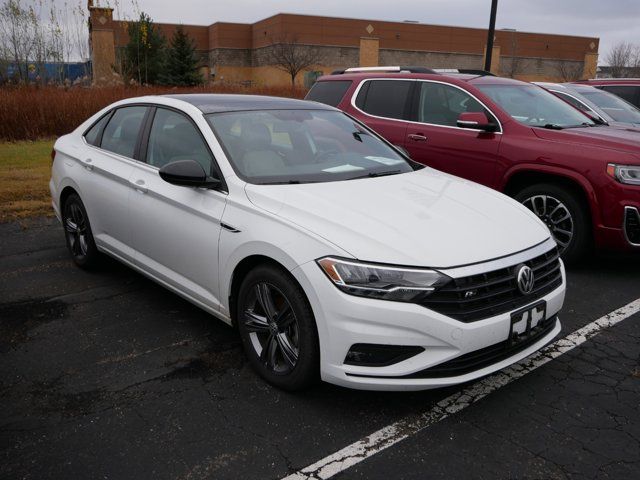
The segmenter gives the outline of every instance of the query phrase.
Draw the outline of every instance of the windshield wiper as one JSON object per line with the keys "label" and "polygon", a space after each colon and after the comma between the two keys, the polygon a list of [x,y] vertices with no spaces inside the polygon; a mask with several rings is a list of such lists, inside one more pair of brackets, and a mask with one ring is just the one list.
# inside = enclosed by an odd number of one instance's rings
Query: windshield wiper
{"label": "windshield wiper", "polygon": [[548,123],[543,126],[543,128],[548,129],[557,130],[561,130],[566,127],[556,124]]}
{"label": "windshield wiper", "polygon": [[386,176],[398,174],[403,172],[400,170],[389,170],[391,171],[375,172],[370,172],[366,174],[353,177],[352,177],[347,180],[352,180],[366,178],[370,178]]}

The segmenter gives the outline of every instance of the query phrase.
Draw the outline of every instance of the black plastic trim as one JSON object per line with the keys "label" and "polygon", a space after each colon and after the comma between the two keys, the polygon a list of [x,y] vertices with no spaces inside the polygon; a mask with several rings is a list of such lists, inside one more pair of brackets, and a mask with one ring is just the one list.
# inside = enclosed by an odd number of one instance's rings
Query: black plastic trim
{"label": "black plastic trim", "polygon": [[542,323],[539,328],[527,338],[513,345],[509,339],[487,347],[473,351],[436,365],[408,375],[398,376],[388,376],[357,374],[347,373],[348,376],[387,379],[418,379],[441,378],[455,378],[487,367],[516,355],[539,341],[551,332],[557,323],[558,317],[554,315]]}

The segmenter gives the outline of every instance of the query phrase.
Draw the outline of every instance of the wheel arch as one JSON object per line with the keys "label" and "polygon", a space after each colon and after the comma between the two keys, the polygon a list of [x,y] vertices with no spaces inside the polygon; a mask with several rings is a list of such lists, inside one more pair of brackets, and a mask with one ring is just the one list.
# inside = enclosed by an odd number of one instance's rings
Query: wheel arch
{"label": "wheel arch", "polygon": [[[241,259],[234,267],[229,281],[228,292],[229,315],[232,323],[235,326],[237,309],[237,299],[239,290],[242,283],[247,274],[260,265],[271,265],[284,271],[290,274],[289,270],[280,262],[269,256],[262,254],[252,254]],[[294,280],[296,279],[291,275]]]}
{"label": "wheel arch", "polygon": [[576,193],[589,210],[589,214],[593,228],[600,223],[600,211],[596,194],[588,180],[578,173],[555,168],[549,169],[540,169],[532,166],[515,169],[509,172],[501,189],[502,192],[512,197],[525,187],[538,183],[552,183],[569,189]]}
{"label": "wheel arch", "polygon": [[62,190],[60,194],[60,208],[61,212],[63,211],[65,202],[70,195],[73,194],[80,196],[78,192],[73,186],[67,185]]}

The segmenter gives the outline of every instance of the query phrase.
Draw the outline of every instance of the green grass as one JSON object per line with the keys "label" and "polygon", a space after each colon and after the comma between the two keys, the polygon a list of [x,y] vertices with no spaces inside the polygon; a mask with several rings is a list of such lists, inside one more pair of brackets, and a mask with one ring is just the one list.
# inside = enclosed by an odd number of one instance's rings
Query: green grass
{"label": "green grass", "polygon": [[55,140],[38,140],[40,141],[6,142],[0,142],[0,222],[14,221],[34,216],[47,215],[53,215],[48,185],[51,169],[51,160],[50,153]]}

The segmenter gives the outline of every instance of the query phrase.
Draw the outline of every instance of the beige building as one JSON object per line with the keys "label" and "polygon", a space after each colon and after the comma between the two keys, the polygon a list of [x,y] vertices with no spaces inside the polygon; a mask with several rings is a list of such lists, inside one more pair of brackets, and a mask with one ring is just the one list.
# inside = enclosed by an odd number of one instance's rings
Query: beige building
{"label": "beige building", "polygon": [[[295,42],[297,49],[312,51],[318,62],[297,76],[296,83],[309,85],[317,75],[353,66],[416,65],[432,68],[483,68],[487,29],[432,25],[409,22],[394,22],[287,14],[278,14],[252,24],[218,22],[208,26],[185,25],[185,30],[194,40],[201,59],[202,72],[210,82],[266,86],[291,84],[289,75],[274,66],[272,51],[278,44]],[[532,81],[560,81],[595,77],[597,65],[599,38],[594,38],[500,30],[496,32],[491,70],[496,74]],[[112,19],[113,9],[94,7],[90,5],[90,35],[95,83],[104,83],[112,80],[117,51],[128,43],[126,22]],[[157,24],[169,39],[177,25]]]}

